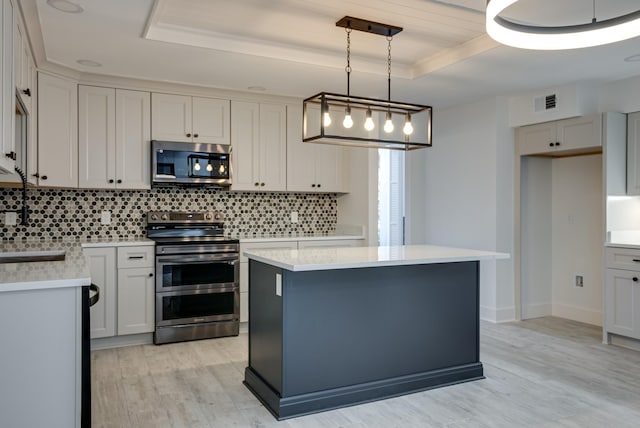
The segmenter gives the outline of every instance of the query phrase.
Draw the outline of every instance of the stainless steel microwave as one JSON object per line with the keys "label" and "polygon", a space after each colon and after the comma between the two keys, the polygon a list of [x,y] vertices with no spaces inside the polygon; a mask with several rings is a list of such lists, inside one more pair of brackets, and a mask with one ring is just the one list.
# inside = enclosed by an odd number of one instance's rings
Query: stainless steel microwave
{"label": "stainless steel microwave", "polygon": [[177,142],[151,140],[152,176],[152,186],[159,186],[175,185],[180,186],[201,186],[226,187],[231,186],[231,147],[227,145],[222,145],[199,143]]}

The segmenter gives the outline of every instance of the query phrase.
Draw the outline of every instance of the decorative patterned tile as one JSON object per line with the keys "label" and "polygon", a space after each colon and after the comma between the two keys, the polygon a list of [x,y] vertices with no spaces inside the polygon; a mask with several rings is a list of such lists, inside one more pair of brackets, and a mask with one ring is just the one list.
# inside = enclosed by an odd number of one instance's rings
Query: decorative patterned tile
{"label": "decorative patterned tile", "polygon": [[[97,240],[145,236],[146,216],[147,211],[170,210],[200,211],[207,210],[221,210],[226,215],[225,230],[230,234],[246,236],[268,234],[328,234],[334,232],[337,219],[337,200],[335,194],[328,194],[228,192],[220,190],[165,188],[139,191],[107,190],[28,189],[29,224],[25,227],[0,225],[2,233],[0,241],[68,239]],[[18,210],[21,203],[21,189],[1,188],[0,193],[1,210]],[[100,219],[102,210],[111,210],[111,225],[102,225]],[[290,223],[290,211],[299,212],[299,224]]]}

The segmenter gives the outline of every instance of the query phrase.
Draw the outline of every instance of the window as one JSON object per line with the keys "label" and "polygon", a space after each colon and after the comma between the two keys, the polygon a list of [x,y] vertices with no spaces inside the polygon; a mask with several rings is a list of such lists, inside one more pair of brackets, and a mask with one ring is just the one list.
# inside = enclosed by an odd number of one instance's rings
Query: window
{"label": "window", "polygon": [[378,151],[378,245],[382,246],[397,245],[404,245],[404,210],[405,188],[404,177],[405,155],[405,151],[380,149]]}

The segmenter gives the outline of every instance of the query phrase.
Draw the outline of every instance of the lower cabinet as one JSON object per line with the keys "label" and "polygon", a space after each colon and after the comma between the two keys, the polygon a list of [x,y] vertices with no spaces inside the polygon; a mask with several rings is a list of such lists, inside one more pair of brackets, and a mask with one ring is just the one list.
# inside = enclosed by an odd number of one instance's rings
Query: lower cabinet
{"label": "lower cabinet", "polygon": [[350,247],[361,246],[365,243],[363,239],[325,239],[323,240],[276,241],[268,242],[262,242],[246,243],[240,242],[240,322],[248,322],[248,303],[249,299],[248,290],[248,285],[249,281],[248,274],[248,258],[242,254],[246,251],[250,250],[269,249],[286,249],[295,250],[304,248],[323,247]]}
{"label": "lower cabinet", "polygon": [[640,340],[640,250],[617,248],[606,248],[607,263],[604,298],[605,302],[604,307],[605,311],[604,322],[606,334],[612,333]]}
{"label": "lower cabinet", "polygon": [[92,282],[100,287],[100,300],[91,309],[91,339],[123,335],[153,332],[155,328],[154,283],[154,246],[127,246],[125,247],[109,247],[85,248],[84,253],[89,261]]}

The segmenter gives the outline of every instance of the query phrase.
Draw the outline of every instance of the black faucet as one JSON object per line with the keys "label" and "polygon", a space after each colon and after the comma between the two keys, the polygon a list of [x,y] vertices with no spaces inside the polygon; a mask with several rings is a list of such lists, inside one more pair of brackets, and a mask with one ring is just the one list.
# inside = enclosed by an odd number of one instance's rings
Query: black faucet
{"label": "black faucet", "polygon": [[20,177],[22,182],[22,206],[20,211],[21,215],[21,226],[28,226],[28,218],[27,195],[27,180],[25,174],[18,166],[13,167]]}

